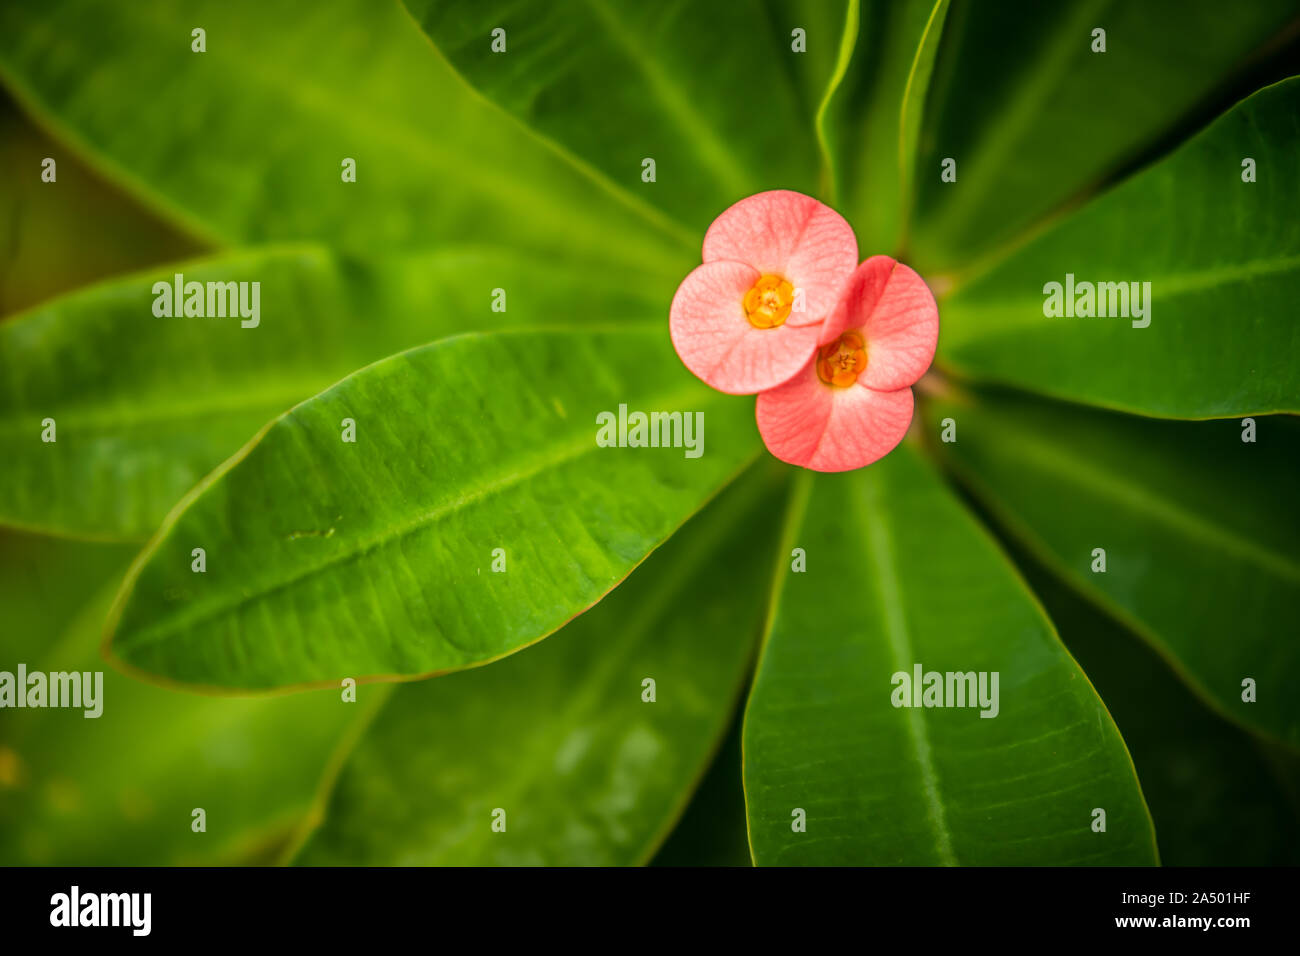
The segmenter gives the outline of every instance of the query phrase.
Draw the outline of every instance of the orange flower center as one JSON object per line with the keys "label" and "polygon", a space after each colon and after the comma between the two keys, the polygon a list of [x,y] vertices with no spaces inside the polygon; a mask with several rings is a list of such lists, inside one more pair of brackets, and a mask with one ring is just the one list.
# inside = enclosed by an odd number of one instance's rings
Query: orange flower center
{"label": "orange flower center", "polygon": [[794,290],[792,284],[780,276],[766,274],[761,276],[744,297],[744,308],[748,319],[754,327],[765,329],[775,328],[784,324],[791,311]]}
{"label": "orange flower center", "polygon": [[861,372],[865,370],[867,363],[867,353],[863,336],[857,331],[850,330],[842,334],[838,340],[819,349],[816,365],[819,377],[825,383],[839,387],[846,387],[853,384]]}

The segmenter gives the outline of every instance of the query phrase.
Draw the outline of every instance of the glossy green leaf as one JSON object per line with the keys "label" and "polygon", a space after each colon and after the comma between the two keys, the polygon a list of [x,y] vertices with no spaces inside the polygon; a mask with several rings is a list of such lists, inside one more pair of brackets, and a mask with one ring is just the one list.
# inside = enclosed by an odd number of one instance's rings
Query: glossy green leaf
{"label": "glossy green leaf", "polygon": [[[455,332],[544,323],[579,324],[594,313],[617,320],[651,320],[662,312],[654,282],[627,273],[611,278],[557,257],[545,263],[509,250],[465,245],[366,262],[306,244],[227,254],[116,280],[51,302],[0,326],[0,452],[7,464],[0,474],[0,522],[87,537],[144,539],[179,498],[272,418],[369,362]],[[173,284],[178,272],[188,281],[259,282],[259,324],[245,329],[242,318],[155,316],[154,282]],[[55,420],[55,443],[41,441],[47,417]],[[571,309],[575,289],[581,289],[585,308],[576,313]],[[493,310],[495,289],[503,289],[505,311]]]}
{"label": "glossy green leaf", "polygon": [[623,865],[646,861],[681,812],[729,723],[763,623],[761,593],[770,572],[777,529],[766,519],[779,501],[776,468],[749,475],[691,523],[614,594],[543,643],[490,666],[396,688],[350,752],[323,810],[323,822],[296,860],[305,864],[424,865]]}
{"label": "glossy green leaf", "polygon": [[[1104,706],[1060,642],[1039,606],[999,550],[907,444],[870,468],[843,475],[808,476],[788,519],[769,632],[746,713],[744,735],[745,784],[753,857],[758,864],[861,864],[1147,864],[1156,862],[1153,829],[1127,751]],[[950,707],[894,706],[908,690],[893,675],[922,673],[986,675],[983,706],[956,699],[957,681],[948,682]],[[1105,810],[1105,832],[1094,832],[1097,809]],[[806,570],[797,566],[796,547],[803,550]]]}
{"label": "glossy green leaf", "polygon": [[[1203,107],[1259,52],[1273,46],[1298,15],[1293,0],[1263,0],[1226,9],[1220,0],[1082,0],[1066,4],[1019,0],[991,3],[959,0],[953,4],[934,80],[931,115],[923,136],[917,228],[913,235],[912,258],[923,274],[960,267],[1016,238],[1037,221],[1086,194],[1205,113]],[[941,182],[939,165],[944,158],[957,159],[957,181]],[[1165,217],[1145,222],[1139,236],[1146,238],[1172,221]],[[1096,29],[1105,29],[1106,52],[1093,52]]]}
{"label": "glossy green leaf", "polygon": [[[116,273],[135,270],[179,256],[188,258],[201,250],[192,241],[168,228],[104,181],[94,170],[63,153],[59,146],[18,112],[14,104],[0,92],[0,178],[6,185],[0,196],[0,223],[5,224],[0,240],[0,317],[22,310],[51,295]],[[54,183],[42,181],[44,159],[57,156]]]}
{"label": "glossy green leaf", "polygon": [[[562,245],[603,261],[664,263],[675,273],[681,255],[688,267],[693,245],[655,225],[653,210],[637,210],[590,187],[589,181],[469,93],[396,4],[351,0],[305,6],[288,0],[202,0],[180,5],[53,0],[0,6],[0,79],[60,140],[168,218],[217,245],[312,239],[363,253],[480,238],[544,251]],[[195,28],[206,30],[206,53],[191,52]],[[356,182],[343,182],[343,161],[356,160]]]}
{"label": "glossy green leaf", "polygon": [[[943,301],[940,360],[962,374],[1087,403],[1156,416],[1202,418],[1300,410],[1300,328],[1294,319],[1300,290],[1300,217],[1278,213],[1293,206],[1300,174],[1299,77],[1261,91],[1244,101],[1167,159],[1098,200],[982,278]],[[1095,297],[1107,305],[1108,316],[1046,315],[1046,283],[1065,285],[1069,274],[1074,282],[1123,284]],[[1257,163],[1257,182],[1243,182],[1243,156]],[[1150,283],[1142,292],[1142,318],[1133,309],[1133,283]],[[1126,291],[1130,317],[1115,313],[1123,306]]]}
{"label": "glossy green leaf", "polygon": [[[1141,641],[1040,566],[1015,555],[1067,645],[1110,710],[1132,755],[1156,829],[1163,866],[1251,865],[1295,865],[1300,862],[1300,825],[1297,809],[1257,738],[1222,719],[1190,692],[1167,665]],[[1300,770],[1300,754],[1281,758]]]}
{"label": "glossy green leaf", "polygon": [[[644,332],[476,333],[406,352],[370,366],[280,418],[190,494],[165,522],[120,598],[111,652],[127,664],[177,681],[229,688],[257,688],[383,675],[420,675],[485,663],[544,637],[600,598],[759,453],[751,403],[706,388],[684,369],[660,328]],[[687,412],[693,430],[672,435],[679,447],[603,447],[597,443],[599,414],[617,415],[626,413]],[[194,548],[206,550],[206,572],[192,572]],[[355,421],[355,444],[341,441],[344,419]]]}
{"label": "glossy green leaf", "polygon": [[[56,541],[0,532],[0,608],[6,625],[0,630],[0,669],[13,673],[20,662],[31,672],[102,672],[101,716],[86,718],[84,708],[5,709],[0,720],[0,863],[7,865],[159,865],[245,863],[272,860],[300,824],[339,732],[353,720],[357,710],[332,691],[262,699],[211,698],[168,691],[136,682],[108,668],[97,652],[101,621],[130,553],[125,547]],[[206,811],[205,832],[193,831],[195,807]]]}
{"label": "glossy green leaf", "polygon": [[[1300,699],[1291,689],[1300,677],[1300,647],[1282,633],[1300,601],[1300,507],[1293,489],[1300,464],[1300,423],[1286,416],[1255,419],[1256,442],[1242,442],[1247,429],[1238,422],[1175,422],[1151,420],[1001,394],[984,394],[975,399],[935,404],[930,416],[955,420],[957,441],[941,446],[961,477],[1019,537],[1070,582],[1145,637],[1197,692],[1233,721],[1296,745],[1300,743]],[[1257,702],[1243,702],[1243,680],[1258,682]],[[1104,549],[1105,571],[1100,569],[1095,549]]]}
{"label": "glossy green leaf", "polygon": [[[482,94],[556,146],[608,187],[670,215],[698,234],[729,204],[759,190],[784,187],[810,192],[816,188],[819,162],[812,115],[802,106],[809,80],[793,49],[792,30],[805,24],[787,5],[768,5],[758,0],[664,6],[625,0],[593,0],[585,3],[521,6],[508,0],[484,0],[470,5],[427,0],[406,0],[406,6],[440,51]],[[505,52],[493,52],[494,30],[504,30]],[[643,162],[655,160],[655,181],[643,181]]]}
{"label": "glossy green leaf", "polygon": [[830,133],[839,162],[839,194],[843,196],[845,212],[856,229],[863,255],[897,251],[903,240],[914,194],[916,154],[931,76],[949,5],[948,0],[873,0],[863,5],[856,46],[849,68],[831,104]]}

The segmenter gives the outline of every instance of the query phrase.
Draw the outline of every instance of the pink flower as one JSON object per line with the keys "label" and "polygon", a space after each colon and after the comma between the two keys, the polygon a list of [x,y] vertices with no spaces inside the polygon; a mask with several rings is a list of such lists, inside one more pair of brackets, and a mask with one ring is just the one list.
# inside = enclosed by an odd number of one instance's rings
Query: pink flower
{"label": "pink flower", "polygon": [[762,192],[736,203],[718,216],[705,234],[702,263],[682,281],[670,308],[670,333],[675,348],[685,365],[706,384],[729,394],[751,394],[781,385],[801,370],[817,348],[823,321],[832,312],[857,263],[857,243],[851,227],[838,213],[813,198],[788,190]]}
{"label": "pink flower", "polygon": [[931,292],[916,272],[884,255],[867,259],[855,271],[836,308],[821,327],[818,351],[791,380],[759,395],[756,407],[757,426],[769,451],[781,460],[825,473],[858,469],[881,458],[899,444],[909,426],[914,412],[911,385],[921,377],[933,361],[938,335],[938,311]]}

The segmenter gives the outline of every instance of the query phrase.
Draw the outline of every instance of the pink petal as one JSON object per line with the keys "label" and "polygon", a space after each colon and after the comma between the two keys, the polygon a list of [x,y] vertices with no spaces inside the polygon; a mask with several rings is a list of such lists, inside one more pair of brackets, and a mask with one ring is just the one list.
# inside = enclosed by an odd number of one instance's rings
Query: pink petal
{"label": "pink petal", "polygon": [[769,451],[783,461],[821,472],[840,472],[864,467],[889,453],[902,440],[912,420],[914,404],[911,388],[877,392],[858,383],[845,388],[824,384],[817,375],[813,361],[788,383],[757,396],[756,417],[759,431]]}
{"label": "pink petal", "polygon": [[703,245],[703,261],[731,260],[748,263],[762,273],[782,276],[803,292],[804,311],[792,313],[785,324],[795,326],[819,324],[832,310],[857,263],[858,249],[853,230],[844,218],[829,207],[808,196],[787,189],[759,193],[735,203],[716,218],[707,231]]}
{"label": "pink petal", "polygon": [[837,307],[822,327],[821,343],[830,343],[847,329],[861,329],[867,346],[867,368],[858,381],[873,390],[888,391],[904,388],[916,382],[931,365],[936,350],[938,331],[938,310],[929,288],[915,271],[887,256],[867,258],[855,271]]}
{"label": "pink petal", "polygon": [[798,372],[816,349],[818,326],[793,327],[788,323],[773,329],[759,329],[752,325],[744,312],[743,299],[760,275],[759,270],[741,262],[715,261],[698,266],[682,282],[670,306],[670,335],[679,357],[692,372],[711,387],[730,394],[752,394],[781,384]]}

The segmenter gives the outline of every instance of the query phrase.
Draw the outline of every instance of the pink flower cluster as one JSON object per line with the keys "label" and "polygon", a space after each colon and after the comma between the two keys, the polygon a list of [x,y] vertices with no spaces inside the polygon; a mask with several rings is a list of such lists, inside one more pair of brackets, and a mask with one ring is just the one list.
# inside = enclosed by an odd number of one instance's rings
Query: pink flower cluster
{"label": "pink flower cluster", "polygon": [[670,337],[683,363],[706,384],[728,394],[757,394],[756,423],[769,452],[787,462],[823,472],[847,471],[868,465],[891,451],[905,435],[913,416],[912,386],[932,363],[938,336],[938,311],[927,285],[913,270],[887,256],[872,256],[859,264],[857,241],[849,224],[835,211],[803,193],[780,190],[756,194],[731,206],[712,223],[703,240],[703,262],[683,280],[670,306]]}

